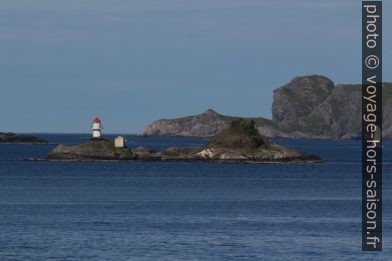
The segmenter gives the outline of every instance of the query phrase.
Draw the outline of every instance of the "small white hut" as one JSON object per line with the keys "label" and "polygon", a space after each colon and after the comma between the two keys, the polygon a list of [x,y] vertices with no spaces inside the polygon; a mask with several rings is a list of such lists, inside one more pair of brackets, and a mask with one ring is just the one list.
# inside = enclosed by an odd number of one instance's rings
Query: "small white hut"
{"label": "small white hut", "polygon": [[125,138],[122,136],[118,136],[114,141],[116,149],[117,148],[124,148],[125,146]]}

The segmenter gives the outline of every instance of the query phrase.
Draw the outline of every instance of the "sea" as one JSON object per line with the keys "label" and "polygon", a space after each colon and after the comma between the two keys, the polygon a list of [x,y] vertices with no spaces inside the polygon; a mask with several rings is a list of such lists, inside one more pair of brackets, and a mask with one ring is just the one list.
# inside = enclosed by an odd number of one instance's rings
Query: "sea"
{"label": "sea", "polygon": [[[319,155],[325,162],[320,164],[248,164],[133,162],[61,162],[27,161],[26,158],[43,158],[58,144],[76,144],[89,140],[89,134],[37,134],[53,143],[45,145],[0,145],[0,260],[238,260],[392,260],[392,141],[384,141],[383,216],[383,252],[361,252],[361,140],[332,141],[328,140],[279,140],[271,141],[302,151]],[[163,149],[173,146],[199,146],[206,143],[207,139],[164,137],[139,137],[135,135],[127,135],[127,146],[133,148],[140,146]]]}

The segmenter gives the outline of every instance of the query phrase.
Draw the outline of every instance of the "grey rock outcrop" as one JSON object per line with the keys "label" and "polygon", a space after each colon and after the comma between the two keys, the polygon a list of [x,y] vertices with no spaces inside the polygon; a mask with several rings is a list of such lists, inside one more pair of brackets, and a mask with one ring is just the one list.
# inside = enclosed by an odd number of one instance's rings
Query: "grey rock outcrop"
{"label": "grey rock outcrop", "polygon": [[[272,109],[273,117],[273,121],[290,136],[294,138],[355,139],[361,137],[361,125],[362,121],[361,114],[361,85],[341,84],[335,86],[330,80],[322,76],[307,76],[294,78],[290,83],[279,88],[274,91],[274,99]],[[392,118],[388,116],[392,109],[392,83],[383,83],[383,138],[392,138]]]}
{"label": "grey rock outcrop", "polygon": [[289,83],[275,90],[274,91],[272,109],[273,121],[277,123],[279,127],[287,132],[290,132],[296,130],[300,130],[304,127],[308,127],[305,119],[310,114],[331,95],[334,85],[332,81],[325,77],[319,76],[310,76],[306,77],[296,77]]}
{"label": "grey rock outcrop", "polygon": [[146,128],[140,135],[152,136],[156,135],[165,136],[188,136],[209,137],[214,135],[220,131],[228,127],[229,122],[225,118],[224,116],[217,113],[213,110],[210,109],[205,112],[199,115],[195,115],[181,118],[171,119],[164,119],[158,120],[153,123]]}

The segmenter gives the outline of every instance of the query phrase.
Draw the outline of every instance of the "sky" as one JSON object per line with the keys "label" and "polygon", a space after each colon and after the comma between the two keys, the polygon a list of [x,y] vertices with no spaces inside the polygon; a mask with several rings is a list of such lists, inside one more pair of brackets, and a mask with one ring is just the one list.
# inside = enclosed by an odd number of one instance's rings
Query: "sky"
{"label": "sky", "polygon": [[[94,116],[102,117],[105,133],[138,133],[150,123],[157,119],[178,117],[202,113],[210,108],[227,115],[263,117],[270,118],[273,90],[289,82],[293,77],[316,74],[327,76],[336,83],[361,83],[361,1],[353,0],[296,0],[126,0],[0,0],[0,131],[11,131],[25,133],[89,133]],[[391,33],[392,16],[385,15],[383,22],[383,61],[384,81],[392,81],[391,76],[386,74],[392,70]],[[384,1],[384,14],[392,14],[392,1]]]}

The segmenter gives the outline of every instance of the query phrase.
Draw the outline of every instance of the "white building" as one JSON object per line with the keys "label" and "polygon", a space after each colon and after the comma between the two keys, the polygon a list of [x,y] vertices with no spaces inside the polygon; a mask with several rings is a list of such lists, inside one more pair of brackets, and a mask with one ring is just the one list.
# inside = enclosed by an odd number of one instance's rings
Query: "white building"
{"label": "white building", "polygon": [[102,130],[103,128],[101,122],[101,120],[97,117],[96,117],[93,122],[92,127],[93,134],[92,132],[93,139],[100,139],[102,134]]}
{"label": "white building", "polygon": [[117,148],[124,148],[125,146],[125,138],[121,136],[118,136],[114,141],[116,149]]}

